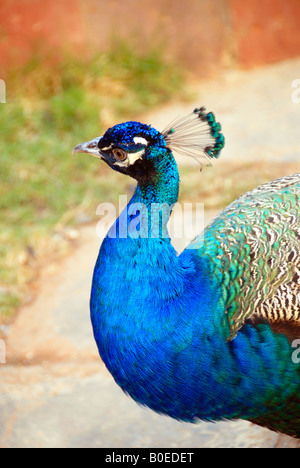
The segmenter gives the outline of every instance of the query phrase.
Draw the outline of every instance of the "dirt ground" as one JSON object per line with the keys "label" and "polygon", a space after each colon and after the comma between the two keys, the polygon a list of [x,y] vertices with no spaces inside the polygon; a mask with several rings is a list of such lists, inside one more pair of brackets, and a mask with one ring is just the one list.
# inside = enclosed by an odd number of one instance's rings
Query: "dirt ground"
{"label": "dirt ground", "polygon": [[[89,316],[89,297],[93,268],[101,242],[94,225],[85,227],[76,232],[76,240],[71,254],[59,263],[51,262],[42,272],[35,301],[21,310],[12,326],[5,330],[6,363],[0,364],[0,447],[6,448],[87,447],[170,447],[275,447],[278,442],[277,434],[246,422],[201,423],[197,425],[181,423],[153,413],[136,405],[118,388],[100,360],[92,334]],[[221,121],[228,142],[219,163],[225,164],[231,158],[257,159],[262,158],[278,158],[286,161],[297,160],[300,154],[299,126],[300,120],[300,104],[292,101],[292,82],[300,76],[300,60],[294,60],[251,72],[230,72],[220,80],[201,85],[195,105],[203,104],[214,111]],[[185,104],[174,104],[144,118],[160,129],[176,116],[189,111],[192,106]],[[289,441],[281,441],[281,446],[294,445]],[[206,212],[206,221],[216,213]],[[179,166],[183,160],[178,158]]]}

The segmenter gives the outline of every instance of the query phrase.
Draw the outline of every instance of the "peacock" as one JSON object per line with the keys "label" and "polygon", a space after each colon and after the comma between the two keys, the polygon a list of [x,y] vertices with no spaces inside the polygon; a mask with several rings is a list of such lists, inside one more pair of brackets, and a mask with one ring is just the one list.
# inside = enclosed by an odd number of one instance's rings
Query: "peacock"
{"label": "peacock", "polygon": [[186,116],[177,118],[161,132],[147,124],[131,121],[112,126],[102,136],[76,146],[73,151],[92,154],[115,170],[136,180],[138,184],[128,205],[110,228],[101,246],[94,272],[90,302],[93,331],[101,358],[118,385],[138,403],[177,420],[189,422],[231,420],[242,419],[300,439],[300,307],[300,173],[269,182],[243,195],[228,206],[179,255],[172,245],[167,226],[173,208],[178,199],[180,181],[174,151],[196,158],[203,167],[218,158],[226,142],[214,114],[200,106]]}

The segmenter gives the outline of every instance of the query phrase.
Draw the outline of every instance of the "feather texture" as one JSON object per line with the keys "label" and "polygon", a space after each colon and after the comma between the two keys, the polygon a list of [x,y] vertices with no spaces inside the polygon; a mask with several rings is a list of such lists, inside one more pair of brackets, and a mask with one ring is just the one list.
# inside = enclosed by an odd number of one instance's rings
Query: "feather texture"
{"label": "feather texture", "polygon": [[177,118],[167,127],[163,130],[162,134],[166,142],[168,147],[184,155],[192,156],[195,159],[202,165],[210,165],[211,158],[218,158],[225,143],[224,135],[221,132],[221,125],[215,119],[215,115],[211,112],[206,113],[206,107],[196,108],[192,113],[184,117]]}
{"label": "feather texture", "polygon": [[[219,125],[201,107],[192,117],[192,130],[190,117],[174,123],[162,133],[145,124],[129,122],[112,127],[103,136],[76,147],[75,152],[89,152],[101,159],[113,169],[137,180],[137,187],[128,206],[116,221],[102,243],[94,272],[91,299],[91,316],[95,338],[102,358],[118,385],[137,402],[176,419],[193,422],[200,420],[245,419],[295,437],[300,437],[300,360],[294,359],[292,339],[299,336],[300,309],[300,173],[261,186],[244,195],[222,211],[198,237],[178,256],[168,236],[163,236],[171,210],[167,217],[151,216],[162,203],[172,207],[178,198],[179,174],[171,149],[176,146],[189,150],[196,145],[200,154],[208,153],[207,139],[212,150],[210,156],[217,157],[224,144]],[[132,234],[131,227],[144,224],[143,232]],[[200,144],[202,123],[205,134],[205,145]],[[200,130],[200,139],[193,133]]]}
{"label": "feather texture", "polygon": [[229,206],[214,220],[210,224],[199,238],[193,241],[202,245],[200,249],[201,255],[205,255],[209,258],[213,274],[220,278],[220,286],[223,291],[227,316],[231,331],[229,338],[232,339],[246,320],[251,317],[262,318],[273,324],[289,321],[300,325],[300,214],[299,210],[300,202],[300,175],[296,174],[263,185],[244,195]]}

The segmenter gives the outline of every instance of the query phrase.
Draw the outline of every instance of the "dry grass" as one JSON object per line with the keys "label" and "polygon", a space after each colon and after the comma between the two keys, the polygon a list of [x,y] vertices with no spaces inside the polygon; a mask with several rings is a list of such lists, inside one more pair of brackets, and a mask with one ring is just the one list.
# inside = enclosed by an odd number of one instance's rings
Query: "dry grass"
{"label": "dry grass", "polygon": [[264,161],[248,162],[236,161],[222,164],[222,157],[220,160],[214,163],[212,167],[204,168],[201,174],[197,169],[185,168],[181,169],[181,184],[180,199],[187,202],[196,201],[200,203],[205,203],[206,209],[221,209],[246,192],[262,184],[275,179],[295,173],[299,172],[299,162],[278,162]]}

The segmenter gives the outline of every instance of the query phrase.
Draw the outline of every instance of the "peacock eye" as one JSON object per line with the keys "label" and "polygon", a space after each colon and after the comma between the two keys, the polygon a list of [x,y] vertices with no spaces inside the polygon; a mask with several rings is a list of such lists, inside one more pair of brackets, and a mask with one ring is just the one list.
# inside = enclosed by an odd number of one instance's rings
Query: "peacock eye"
{"label": "peacock eye", "polygon": [[123,150],[119,148],[113,149],[113,152],[114,157],[120,161],[125,161],[127,158],[127,153]]}

